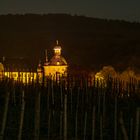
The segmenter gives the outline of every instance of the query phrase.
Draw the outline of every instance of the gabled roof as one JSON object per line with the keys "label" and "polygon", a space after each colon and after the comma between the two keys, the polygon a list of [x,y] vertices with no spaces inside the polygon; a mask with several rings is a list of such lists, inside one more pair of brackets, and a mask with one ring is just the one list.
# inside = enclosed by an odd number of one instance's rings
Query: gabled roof
{"label": "gabled roof", "polygon": [[37,64],[34,64],[34,62],[28,59],[24,58],[5,58],[5,60],[3,62],[1,61],[4,67],[4,70],[7,71],[17,71],[28,72],[26,71],[31,72],[36,72],[37,70]]}
{"label": "gabled roof", "polygon": [[60,66],[63,65],[67,65],[67,63],[65,59],[66,58],[64,58],[61,56],[53,56],[50,61],[49,64],[50,65],[56,65],[54,66],[58,65],[58,62]]}

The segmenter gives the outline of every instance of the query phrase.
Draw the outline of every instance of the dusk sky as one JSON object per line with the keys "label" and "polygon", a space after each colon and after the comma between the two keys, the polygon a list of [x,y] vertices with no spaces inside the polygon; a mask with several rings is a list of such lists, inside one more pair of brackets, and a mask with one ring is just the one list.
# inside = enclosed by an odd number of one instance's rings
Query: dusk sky
{"label": "dusk sky", "polygon": [[34,13],[66,13],[74,15],[76,14],[78,15],[82,15],[92,17],[104,18],[113,19],[122,19],[132,21],[139,21],[140,23],[140,0],[0,0],[0,14],[9,14],[7,13],[15,14]]}

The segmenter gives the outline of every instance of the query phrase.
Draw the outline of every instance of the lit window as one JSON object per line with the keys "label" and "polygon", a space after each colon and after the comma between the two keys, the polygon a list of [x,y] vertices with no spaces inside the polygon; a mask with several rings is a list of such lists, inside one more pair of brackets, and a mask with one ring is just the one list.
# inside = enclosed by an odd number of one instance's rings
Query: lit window
{"label": "lit window", "polygon": [[57,65],[60,65],[60,62],[57,62]]}

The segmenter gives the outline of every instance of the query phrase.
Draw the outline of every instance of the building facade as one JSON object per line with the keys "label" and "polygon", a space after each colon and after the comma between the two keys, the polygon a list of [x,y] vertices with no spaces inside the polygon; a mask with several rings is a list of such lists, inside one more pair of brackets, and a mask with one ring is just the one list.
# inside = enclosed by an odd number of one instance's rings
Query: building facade
{"label": "building facade", "polygon": [[58,43],[58,41],[56,41],[56,46],[54,48],[54,54],[52,58],[51,57],[50,61],[48,61],[47,50],[46,53],[46,60],[43,67],[44,67],[44,75],[47,76],[54,76],[54,78],[57,74],[61,76],[63,75],[65,76],[67,75],[67,71],[68,65],[65,59],[61,54],[62,47],[61,49],[61,47]]}
{"label": "building facade", "polygon": [[58,43],[58,41],[56,41],[56,45],[54,48],[54,54],[50,61],[48,60],[47,51],[46,49],[45,63],[42,66],[41,62],[36,66],[31,62],[30,64],[29,61],[25,61],[24,59],[18,59],[18,61],[14,59],[12,62],[7,59],[0,63],[0,78],[7,77],[16,81],[21,81],[24,83],[28,83],[36,80],[37,78],[42,79],[42,76],[49,77],[49,76],[54,77],[55,77],[58,75],[60,76],[65,75],[66,77],[67,73],[67,68],[68,66],[66,61],[64,57],[62,57],[61,52],[61,47]]}

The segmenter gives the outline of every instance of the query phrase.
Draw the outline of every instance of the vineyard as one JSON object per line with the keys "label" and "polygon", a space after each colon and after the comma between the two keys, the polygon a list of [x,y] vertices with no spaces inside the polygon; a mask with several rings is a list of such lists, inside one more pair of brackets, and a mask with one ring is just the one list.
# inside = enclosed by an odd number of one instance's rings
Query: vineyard
{"label": "vineyard", "polygon": [[3,78],[0,82],[0,140],[68,140],[140,140],[140,82],[132,79],[126,83],[117,79],[113,79],[109,78],[105,83],[98,80],[92,79],[88,77],[83,77],[69,76],[69,74],[67,78],[60,78],[53,80],[43,77],[42,82],[37,79],[37,80],[27,84],[20,81],[15,81],[11,79]]}

